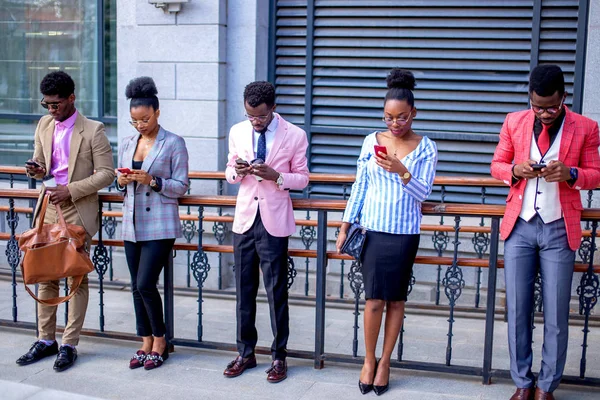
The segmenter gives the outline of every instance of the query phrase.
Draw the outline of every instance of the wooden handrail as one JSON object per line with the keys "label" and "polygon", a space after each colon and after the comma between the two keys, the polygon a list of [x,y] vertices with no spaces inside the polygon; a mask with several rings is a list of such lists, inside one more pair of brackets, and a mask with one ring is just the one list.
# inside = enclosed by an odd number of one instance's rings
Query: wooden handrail
{"label": "wooden handrail", "polygon": [[[459,186],[474,186],[497,187],[507,186],[502,181],[491,178],[467,178],[459,177],[439,176],[434,179],[434,185]],[[338,174],[316,173],[312,173],[308,176],[311,183],[353,184],[355,180],[355,174]],[[188,175],[190,179],[215,180],[225,180],[225,171],[190,171]],[[0,173],[16,175],[25,175],[25,167],[4,166],[0,166]]]}
{"label": "wooden handrail", "polygon": [[[481,205],[459,204],[424,202],[422,205],[422,211],[424,215],[443,215],[483,217],[502,217],[506,206],[494,205]],[[213,196],[185,195],[179,199],[179,204],[185,206],[230,207],[235,207],[236,196]],[[292,199],[293,208],[307,210],[344,211],[346,204],[346,200],[317,199]],[[37,199],[40,190],[34,189],[0,189],[0,198],[27,199]],[[587,220],[600,220],[600,208],[589,208],[582,211],[582,219]],[[122,195],[106,192],[100,192],[99,197],[104,202],[112,202],[117,203],[122,201]]]}

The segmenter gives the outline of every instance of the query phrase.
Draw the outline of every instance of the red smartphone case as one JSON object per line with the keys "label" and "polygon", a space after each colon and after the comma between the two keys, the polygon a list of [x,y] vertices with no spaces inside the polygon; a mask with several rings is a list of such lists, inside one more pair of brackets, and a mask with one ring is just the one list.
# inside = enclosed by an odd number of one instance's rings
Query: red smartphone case
{"label": "red smartphone case", "polygon": [[378,155],[379,152],[387,154],[387,148],[384,146],[379,145],[375,145],[374,148],[375,155]]}

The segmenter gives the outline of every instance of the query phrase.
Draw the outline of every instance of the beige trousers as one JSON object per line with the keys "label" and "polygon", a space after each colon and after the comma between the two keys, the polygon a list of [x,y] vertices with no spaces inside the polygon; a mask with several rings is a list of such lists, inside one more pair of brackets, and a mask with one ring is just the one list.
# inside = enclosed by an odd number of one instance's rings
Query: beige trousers
{"label": "beige trousers", "polygon": [[[78,344],[81,330],[83,326],[89,298],[88,278],[86,274],[77,292],[69,301],[68,314],[68,321],[63,333],[62,343],[74,346]],[[56,320],[57,306],[49,306],[38,303],[38,325],[39,335],[38,339],[45,340],[56,340]],[[60,296],[59,281],[51,281],[38,284],[38,296],[41,300]],[[61,208],[66,222],[70,224],[82,225],[81,220],[73,203],[69,201],[62,204]],[[46,212],[44,223],[58,223],[58,218],[55,207],[50,204]],[[87,235],[86,249],[89,252],[91,241],[91,237]],[[68,278],[68,284],[70,288],[72,284],[72,278]]]}

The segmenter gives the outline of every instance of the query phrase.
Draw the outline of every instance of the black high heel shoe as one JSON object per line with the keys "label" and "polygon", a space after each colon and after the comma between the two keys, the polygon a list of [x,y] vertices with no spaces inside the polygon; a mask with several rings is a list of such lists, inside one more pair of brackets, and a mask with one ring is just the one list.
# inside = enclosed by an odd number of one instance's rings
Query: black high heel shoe
{"label": "black high heel shoe", "polygon": [[388,391],[389,387],[390,371],[391,373],[389,366],[388,369],[388,383],[385,385],[380,386],[374,385],[373,386],[373,390],[378,397]]}
{"label": "black high heel shoe", "polygon": [[[364,395],[372,391],[374,388],[373,384],[366,384],[360,381],[360,379],[359,378],[358,385],[360,390],[363,395]],[[378,361],[376,361],[376,363],[373,375],[373,380],[376,374],[378,363]]]}

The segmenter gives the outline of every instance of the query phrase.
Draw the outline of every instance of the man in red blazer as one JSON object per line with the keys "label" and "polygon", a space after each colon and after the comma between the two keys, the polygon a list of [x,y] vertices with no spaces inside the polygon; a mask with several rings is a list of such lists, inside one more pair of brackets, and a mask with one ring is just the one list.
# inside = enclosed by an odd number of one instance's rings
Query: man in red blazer
{"label": "man in red blazer", "polygon": [[254,351],[257,341],[257,332],[255,327],[257,290],[259,286],[259,267],[263,274],[263,280],[270,308],[271,323],[274,339],[271,347],[273,362],[267,373],[267,382],[278,383],[287,377],[286,350],[289,333],[289,317],[287,284],[288,260],[288,237],[296,231],[292,204],[289,193],[290,189],[301,190],[308,184],[309,176],[306,154],[308,143],[306,134],[303,130],[288,122],[275,112],[275,91],[272,83],[261,81],[248,84],[244,92],[244,104],[247,120],[232,126],[229,136],[229,151],[226,178],[230,184],[240,183],[233,225],[237,313],[237,341],[238,357],[229,364],[223,373],[227,378],[241,375],[244,371],[257,366]]}
{"label": "man in red blazer", "polygon": [[[511,376],[518,389],[510,400],[554,399],[552,393],[560,383],[567,355],[569,306],[575,257],[581,238],[581,215],[582,207],[580,190],[595,189],[600,183],[599,132],[597,123],[568,109],[564,104],[566,97],[563,72],[557,65],[539,65],[531,71],[529,87],[531,109],[508,114],[501,130],[500,139],[491,164],[491,175],[511,186],[501,227],[501,234],[505,241],[504,257],[508,319],[508,332]],[[536,387],[535,378],[531,370],[532,358],[532,316],[534,301],[534,283],[539,265],[541,271],[543,298],[544,324],[544,339],[541,368]]]}

